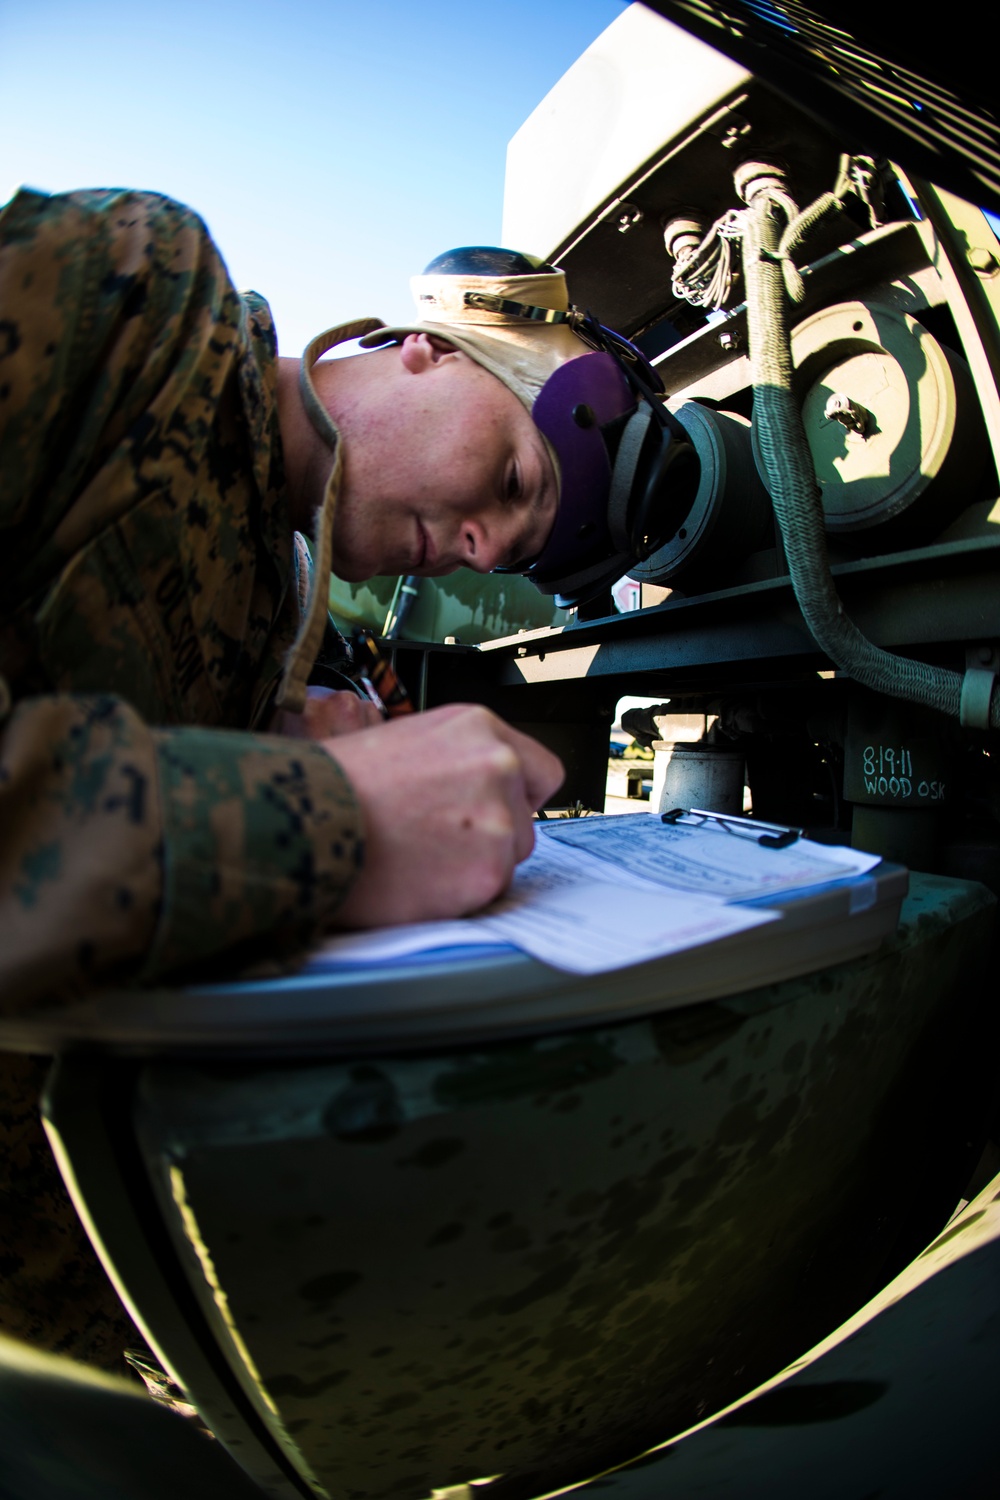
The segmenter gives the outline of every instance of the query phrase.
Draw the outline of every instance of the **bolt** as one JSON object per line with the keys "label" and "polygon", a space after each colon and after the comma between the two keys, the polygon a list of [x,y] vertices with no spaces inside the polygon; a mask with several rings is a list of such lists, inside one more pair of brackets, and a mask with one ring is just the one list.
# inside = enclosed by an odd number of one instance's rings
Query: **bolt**
{"label": "bolt", "polygon": [[616,225],[619,232],[625,234],[642,221],[644,212],[635,203],[625,202],[620,205]]}
{"label": "bolt", "polygon": [[848,431],[864,436],[868,426],[870,415],[865,408],[842,393],[834,393],[828,398],[824,410],[824,418],[829,421],[833,420],[838,422]]}
{"label": "bolt", "polygon": [[972,269],[979,275],[985,277],[993,277],[1000,269],[1000,263],[994,253],[986,247],[980,246],[971,246],[967,253],[967,259]]}
{"label": "bolt", "polygon": [[749,132],[750,126],[745,123],[740,126],[731,126],[727,128],[721,139],[721,144],[724,149],[731,149],[740,142],[743,137]]}
{"label": "bolt", "polygon": [[739,335],[733,331],[728,331],[718,334],[718,343],[720,348],[725,351],[729,352],[737,350],[740,346],[742,342]]}

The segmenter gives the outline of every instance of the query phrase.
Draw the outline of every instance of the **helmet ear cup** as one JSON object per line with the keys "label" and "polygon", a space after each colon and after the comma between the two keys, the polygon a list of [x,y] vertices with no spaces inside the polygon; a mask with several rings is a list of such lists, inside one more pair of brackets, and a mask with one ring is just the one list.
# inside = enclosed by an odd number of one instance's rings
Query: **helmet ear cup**
{"label": "helmet ear cup", "polygon": [[560,465],[561,501],[552,531],[541,553],[530,565],[520,567],[542,592],[556,594],[565,606],[582,603],[622,576],[674,534],[691,507],[699,482],[699,459],[686,431],[654,394],[638,393],[614,353],[596,352],[565,363],[550,377],[532,408],[532,416],[553,449]]}
{"label": "helmet ear cup", "polygon": [[635,410],[636,400],[614,357],[604,353],[589,353],[563,363],[546,382],[531,408],[533,420],[554,453],[559,466],[560,502],[553,529],[541,553],[523,570],[544,592],[555,592],[567,576],[575,577],[605,563],[610,555],[625,550],[616,544],[608,525],[608,498],[612,475],[612,455],[624,426]]}
{"label": "helmet ear cup", "polygon": [[529,575],[542,592],[554,593],[560,608],[571,608],[584,603],[623,576],[640,570],[643,559],[663,547],[683,524],[699,490],[701,468],[697,451],[678,424],[664,425],[641,405],[628,424],[639,435],[631,452],[627,427],[616,457],[607,504],[607,525],[600,530],[605,543],[604,556],[594,559],[590,532],[586,523],[579,529],[588,533],[574,553],[571,547],[564,549],[565,564],[561,573],[530,570]]}

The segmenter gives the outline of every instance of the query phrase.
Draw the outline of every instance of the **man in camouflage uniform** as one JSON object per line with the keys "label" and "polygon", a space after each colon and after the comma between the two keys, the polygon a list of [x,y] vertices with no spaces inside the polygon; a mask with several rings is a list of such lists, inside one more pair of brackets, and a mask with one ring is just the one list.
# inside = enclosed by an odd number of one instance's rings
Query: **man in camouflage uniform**
{"label": "man in camouflage uniform", "polygon": [[[362,360],[330,362],[303,378],[278,359],[269,308],[256,294],[238,295],[200,219],[158,195],[100,192],[55,197],[24,191],[0,214],[0,922],[0,1003],[7,1012],[113,982],[156,982],[224,956],[228,964],[300,951],[330,926],[457,914],[491,899],[531,847],[530,813],[556,789],[561,772],[554,756],[477,708],[451,707],[329,741],[331,729],[358,727],[357,710],[307,712],[305,683],[323,632],[330,556],[350,577],[373,571],[445,572],[464,562],[483,571],[539,548],[552,525],[557,489],[549,454],[525,409],[480,361],[414,330]],[[0,1328],[96,1363],[114,1364],[129,1330],[55,1177],[34,1109],[45,1061],[0,1058]],[[312,583],[294,529],[314,531],[317,573]],[[480,423],[477,445],[455,416],[465,409]],[[448,788],[437,787],[443,754],[449,761]],[[378,330],[371,319],[338,336]],[[425,495],[414,517],[409,492]]]}

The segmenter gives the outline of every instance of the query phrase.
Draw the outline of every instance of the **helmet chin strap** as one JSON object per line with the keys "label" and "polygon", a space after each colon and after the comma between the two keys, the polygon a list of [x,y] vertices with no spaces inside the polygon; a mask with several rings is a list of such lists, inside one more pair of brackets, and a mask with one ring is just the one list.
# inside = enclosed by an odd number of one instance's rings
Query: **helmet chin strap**
{"label": "helmet chin strap", "polygon": [[572,327],[575,318],[579,316],[575,309],[558,310],[515,301],[498,295],[478,292],[465,292],[463,299],[464,305],[477,310],[501,314],[519,319],[548,324],[569,323]]}
{"label": "helmet chin strap", "polygon": [[312,378],[312,370],[323,354],[342,343],[349,342],[375,332],[386,326],[379,318],[366,318],[335,326],[317,335],[304,349],[299,366],[299,390],[302,403],[311,424],[329,449],[335,451],[339,441],[339,432],[317,393]]}
{"label": "helmet chin strap", "polygon": [[298,633],[287,655],[275,702],[277,706],[300,713],[306,701],[308,678],[318,653],[327,621],[329,580],[332,564],[333,523],[343,467],[343,447],[337,427],[316,392],[312,377],[312,369],[323,354],[338,344],[356,339],[383,326],[381,320],[369,318],[337,326],[315,337],[303,353],[299,368],[299,392],[311,425],[334,456],[313,525],[313,565],[309,598]]}

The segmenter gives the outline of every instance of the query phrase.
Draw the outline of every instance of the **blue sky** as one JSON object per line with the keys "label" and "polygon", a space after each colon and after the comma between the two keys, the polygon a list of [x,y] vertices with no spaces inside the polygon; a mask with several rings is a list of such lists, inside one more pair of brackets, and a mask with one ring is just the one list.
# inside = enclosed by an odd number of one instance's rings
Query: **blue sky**
{"label": "blue sky", "polygon": [[580,52],[623,10],[622,0],[510,0],[483,6],[469,0],[348,4],[343,0],[287,0],[280,6],[249,0],[172,0],[168,7],[113,0],[0,0],[0,202],[22,183],[52,191],[85,186],[125,185],[161,190],[194,205],[209,223],[238,286],[260,290],[273,305],[282,353],[295,354],[321,327],[369,313],[391,320],[410,317],[407,280],[434,255],[459,243],[496,243],[500,230],[505,153],[511,135]]}

